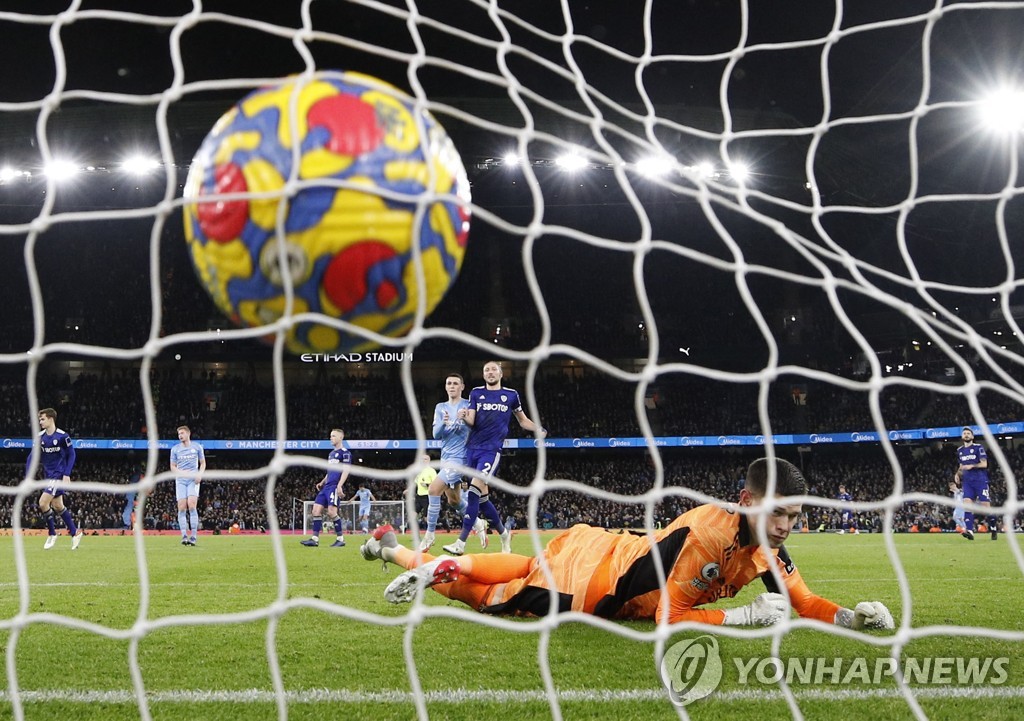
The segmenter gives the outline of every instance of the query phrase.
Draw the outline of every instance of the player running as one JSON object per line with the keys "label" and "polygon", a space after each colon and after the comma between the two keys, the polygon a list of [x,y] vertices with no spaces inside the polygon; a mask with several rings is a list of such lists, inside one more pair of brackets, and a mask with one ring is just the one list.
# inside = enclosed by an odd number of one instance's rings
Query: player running
{"label": "player running", "polygon": [[470,480],[466,509],[464,513],[462,530],[457,540],[442,549],[451,555],[463,555],[465,543],[481,512],[501,539],[502,553],[510,553],[511,534],[505,527],[494,504],[489,499],[488,479],[496,474],[500,461],[502,448],[509,429],[510,419],[514,416],[524,430],[539,432],[543,438],[548,433],[524,413],[518,392],[502,386],[502,367],[497,361],[488,361],[483,368],[484,386],[476,387],[471,391],[467,407],[460,409],[457,416],[471,428],[466,447],[466,465],[480,473]]}
{"label": "player running", "polygon": [[[465,385],[462,375],[452,372],[445,379],[445,389],[447,400],[436,404],[432,424],[433,438],[442,442],[440,458],[443,466],[428,487],[427,529],[420,545],[420,550],[427,551],[434,543],[436,526],[440,515],[442,493],[446,496],[448,503],[456,509],[459,517],[464,519],[467,504],[461,493],[462,472],[445,464],[465,465],[467,440],[471,429],[460,416],[461,411],[469,407],[469,401],[462,397]],[[472,528],[480,539],[482,547],[487,547],[487,528],[484,520],[478,517]]]}

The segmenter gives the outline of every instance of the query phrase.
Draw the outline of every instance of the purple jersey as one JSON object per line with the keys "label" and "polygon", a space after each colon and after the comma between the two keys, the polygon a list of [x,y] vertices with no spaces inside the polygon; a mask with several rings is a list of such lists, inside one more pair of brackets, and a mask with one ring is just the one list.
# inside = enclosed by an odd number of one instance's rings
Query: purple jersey
{"label": "purple jersey", "polygon": [[347,466],[351,464],[352,458],[350,450],[346,448],[333,449],[328,457],[328,463],[331,467],[327,474],[326,481],[323,490],[327,491],[332,487],[336,487],[341,479],[343,471],[342,469],[334,470],[334,465],[339,464]]}
{"label": "purple jersey", "polygon": [[56,428],[53,434],[47,435],[43,430],[39,435],[39,443],[30,454],[26,466],[26,474],[32,461],[32,456],[36,450],[41,448],[42,452],[41,463],[45,479],[60,479],[65,475],[70,476],[73,467],[76,459],[76,454],[72,440],[66,432]]}
{"label": "purple jersey", "polygon": [[[963,470],[961,478],[964,498],[981,502],[989,502],[989,476],[986,468],[975,468],[973,469]],[[973,465],[987,460],[987,455],[983,445],[976,443],[968,445],[962,445],[957,450],[958,462],[962,465],[966,464]]]}
{"label": "purple jersey", "polygon": [[475,420],[470,432],[466,451],[482,450],[497,451],[502,448],[508,432],[510,420],[514,414],[522,411],[519,395],[515,389],[501,388],[490,390],[485,387],[476,387],[469,393],[469,408],[475,411]]}
{"label": "purple jersey", "polygon": [[[987,460],[987,455],[983,446],[977,443],[973,443],[966,446],[962,445],[957,449],[957,453],[959,464],[964,465],[974,465]],[[981,468],[976,468],[962,471],[962,481],[965,483],[970,482],[974,483],[981,482],[987,483],[989,478],[987,469]]]}

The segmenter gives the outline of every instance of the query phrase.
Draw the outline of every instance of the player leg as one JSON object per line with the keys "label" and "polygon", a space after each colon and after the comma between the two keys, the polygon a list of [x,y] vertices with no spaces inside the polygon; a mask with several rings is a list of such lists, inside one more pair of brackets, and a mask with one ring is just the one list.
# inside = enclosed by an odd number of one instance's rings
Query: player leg
{"label": "player leg", "polygon": [[[974,540],[974,516],[973,512],[965,508],[964,511],[964,529],[961,535],[969,540]],[[973,491],[969,497],[968,483],[964,481],[964,495],[963,500],[966,505],[975,501]]]}
{"label": "player leg", "polygon": [[84,534],[82,530],[76,526],[71,513],[64,503],[65,492],[58,489],[52,503],[52,509],[60,516],[68,530],[69,534],[72,538],[72,550],[77,550]]}
{"label": "player leg", "polygon": [[338,506],[332,504],[327,506],[327,511],[328,517],[332,524],[336,535],[336,540],[330,547],[343,547],[347,544],[344,539],[343,526],[342,519],[338,511]]}
{"label": "player leg", "polygon": [[360,507],[359,512],[359,520],[362,533],[369,534],[369,508]]}
{"label": "player leg", "polygon": [[428,489],[428,504],[426,516],[427,526],[425,534],[420,545],[420,551],[428,551],[435,539],[435,532],[441,509],[441,497],[446,488],[449,469],[442,469],[440,473],[434,478]]}
{"label": "player leg", "polygon": [[42,493],[39,500],[39,508],[42,516],[47,525],[48,535],[47,539],[44,545],[44,549],[48,550],[54,546],[56,541],[56,527],[55,514],[52,506],[55,490],[53,487],[47,487]]}
{"label": "player leg", "polygon": [[[964,504],[974,503],[976,499],[980,503],[988,500],[988,492],[986,489],[983,494],[981,488],[976,486],[971,480],[964,479]],[[964,508],[964,533],[960,535],[970,541],[974,541],[974,512]]]}
{"label": "player leg", "polygon": [[472,608],[477,609],[484,605],[487,597],[495,586],[526,577],[533,568],[533,558],[508,554],[466,555],[458,559],[447,556],[434,557],[428,554],[419,553],[397,546],[391,554],[397,564],[409,569],[391,582],[385,591],[385,599],[393,603],[409,602],[415,597],[419,588],[431,588],[449,598],[463,602]]}
{"label": "player leg", "polygon": [[483,482],[474,477],[471,482],[466,494],[467,498],[466,508],[463,514],[463,523],[458,539],[450,544],[443,546],[443,550],[447,553],[458,556],[464,553],[466,540],[478,520],[480,507],[480,498],[483,492]]}
{"label": "player leg", "polygon": [[178,525],[181,535],[181,545],[188,546],[188,507],[187,503],[188,495],[188,479],[177,479],[175,485],[178,516],[177,515]]}
{"label": "player leg", "polygon": [[319,537],[323,524],[322,514],[325,506],[320,502],[321,495],[318,495],[316,500],[313,505],[311,514],[312,520],[312,534],[311,538],[301,541],[301,545],[308,547],[317,547],[319,544]]}
{"label": "player leg", "polygon": [[[483,492],[480,498],[480,511],[501,539],[502,553],[510,553],[510,545],[511,535],[505,527],[495,506],[489,498],[489,488],[485,481]],[[494,454],[487,468],[484,469],[485,478],[489,478],[495,475],[500,462],[500,452]]]}
{"label": "player leg", "polygon": [[197,485],[193,479],[189,485],[187,500],[187,507],[189,518],[189,523],[191,530],[191,534],[189,538],[189,545],[195,547],[199,528],[198,502],[199,490],[198,483]]}
{"label": "player leg", "polygon": [[[998,518],[987,511],[986,514],[987,521],[991,534],[991,540],[998,540]],[[980,500],[979,505],[983,506],[987,509],[991,509],[991,503],[989,500]],[[982,492],[984,493],[983,498],[988,499],[988,490],[987,488]]]}

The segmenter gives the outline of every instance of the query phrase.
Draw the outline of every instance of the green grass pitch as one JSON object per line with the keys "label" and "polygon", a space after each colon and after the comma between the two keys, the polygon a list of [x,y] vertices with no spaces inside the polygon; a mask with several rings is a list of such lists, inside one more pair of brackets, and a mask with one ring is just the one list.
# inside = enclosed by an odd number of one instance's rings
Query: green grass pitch
{"label": "green grass pitch", "polygon": [[[509,620],[505,628],[470,623],[468,610],[430,591],[424,596],[428,608],[387,605],[381,591],[398,570],[360,559],[358,535],[344,549],[300,547],[295,536],[281,537],[282,568],[277,562],[272,536],[203,536],[197,548],[183,548],[172,535],[145,538],[145,578],[140,576],[134,537],[88,537],[73,554],[66,535],[52,551],[42,550],[42,536],[24,538],[24,559],[29,587],[23,610],[12,537],[0,537],[0,634],[9,670],[13,664],[25,719],[139,719],[130,661],[135,657],[152,719],[278,719],[280,714],[267,650],[269,643],[279,668],[288,719],[412,719],[418,717],[404,649],[410,649],[426,710],[432,719],[552,719],[540,658],[546,657],[563,719],[676,719],[679,715],[660,685],[652,643],[581,622],[562,623],[549,634],[538,634],[536,619]],[[963,687],[949,683],[918,686],[917,701],[929,719],[1024,719],[1024,578],[1010,550],[1016,538],[966,540],[954,535],[902,535],[893,539],[910,585],[913,630],[942,624],[1007,631],[1008,639],[941,631],[907,641],[903,657],[1009,657],[1003,682]],[[787,543],[811,589],[849,607],[861,600],[882,600],[900,620],[905,610],[895,572],[880,535],[843,536],[803,534]],[[777,684],[742,683],[735,661],[771,656],[773,639],[717,636],[724,669],[723,682],[711,696],[685,707],[690,719],[788,719],[792,712]],[[891,680],[874,683],[855,678],[846,683],[792,683],[795,704],[806,719],[911,719],[914,713]],[[780,658],[870,659],[889,654],[891,648],[802,627],[780,637]],[[10,670],[0,700],[0,719],[15,717]],[[653,623],[631,622],[617,625],[626,634],[652,634]],[[530,535],[520,532],[514,540],[514,551],[532,554]],[[730,603],[748,603],[762,588],[758,581]],[[704,630],[674,634],[671,642],[699,636]],[[868,640],[891,639],[892,635],[874,631]]]}

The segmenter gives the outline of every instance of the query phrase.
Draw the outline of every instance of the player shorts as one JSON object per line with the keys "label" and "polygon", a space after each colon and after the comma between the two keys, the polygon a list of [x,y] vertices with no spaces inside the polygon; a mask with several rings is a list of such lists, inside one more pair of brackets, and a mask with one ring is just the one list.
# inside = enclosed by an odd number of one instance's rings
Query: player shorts
{"label": "player shorts", "polygon": [[360,505],[358,511],[358,516],[361,517],[365,516],[369,516],[370,512],[370,505]]}
{"label": "player shorts", "polygon": [[63,487],[59,487],[56,483],[63,479],[46,479],[49,480],[54,481],[54,483],[45,487],[42,492],[54,497],[66,495],[66,491]]}
{"label": "player shorts", "polygon": [[963,479],[962,484],[964,501],[970,500],[978,502],[990,502],[988,482],[984,480],[978,481]]}
{"label": "player shorts", "polygon": [[314,503],[325,507],[338,505],[337,495],[338,485],[325,485],[319,492],[314,500]]}
{"label": "player shorts", "polygon": [[429,495],[416,495],[414,506],[418,516],[419,515],[426,513],[429,507]]}
{"label": "player shorts", "polygon": [[184,500],[190,497],[199,497],[199,486],[194,479],[188,478],[178,478],[176,481],[176,499],[179,501]]}
{"label": "player shorts", "polygon": [[[544,551],[556,592],[558,610],[593,613],[596,602],[606,595],[614,592],[617,578],[607,579],[596,573],[613,552],[613,547],[623,541],[624,535],[611,533],[602,528],[579,524],[563,532],[550,541]],[[534,563],[527,576],[493,586],[480,610],[486,614],[546,615],[550,606],[550,581],[539,563]]]}
{"label": "player shorts", "polygon": [[495,475],[499,465],[501,457],[501,452],[492,450],[471,450],[467,452],[466,465],[479,471],[481,475],[487,478]]}
{"label": "player shorts", "polygon": [[[438,477],[442,480],[444,484],[450,488],[456,488],[463,478],[462,473],[456,469],[448,468],[442,468],[439,472]],[[464,464],[464,459],[441,459],[444,460]]]}

